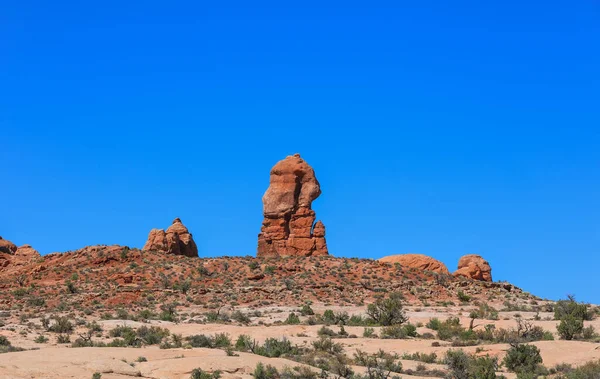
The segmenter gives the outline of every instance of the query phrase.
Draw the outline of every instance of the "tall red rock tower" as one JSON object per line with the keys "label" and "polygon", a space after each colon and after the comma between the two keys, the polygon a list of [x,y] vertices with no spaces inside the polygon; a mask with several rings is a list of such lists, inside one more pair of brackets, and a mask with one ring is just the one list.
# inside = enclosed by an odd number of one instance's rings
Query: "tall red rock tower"
{"label": "tall red rock tower", "polygon": [[328,255],[325,237],[325,227],[321,221],[315,222],[316,216],[311,207],[312,202],[321,194],[320,185],[316,178],[313,168],[302,159],[299,154],[287,157],[276,164],[272,169],[270,175],[270,185],[263,197],[263,210],[264,218],[261,232],[258,236],[258,244],[257,257],[298,256],[313,256]]}

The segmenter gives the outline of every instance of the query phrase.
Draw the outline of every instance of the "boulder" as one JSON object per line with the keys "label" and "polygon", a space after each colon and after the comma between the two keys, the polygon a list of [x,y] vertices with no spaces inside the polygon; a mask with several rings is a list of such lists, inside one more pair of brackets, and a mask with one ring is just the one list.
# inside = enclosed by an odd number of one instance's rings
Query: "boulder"
{"label": "boulder", "polygon": [[316,214],[311,208],[312,203],[321,193],[320,185],[311,166],[302,159],[299,154],[287,157],[275,165],[270,172],[270,184],[263,197],[263,223],[258,239],[257,257],[302,256],[313,256],[328,255],[328,251],[325,238],[325,226],[320,220],[315,224]]}
{"label": "boulder", "polygon": [[420,270],[436,272],[437,273],[450,275],[450,273],[444,263],[431,257],[421,254],[404,254],[400,255],[387,256],[379,259],[380,262],[393,263],[399,263],[402,267],[406,267]]}
{"label": "boulder", "polygon": [[198,250],[192,235],[184,225],[179,218],[176,218],[171,225],[166,231],[161,229],[152,229],[142,250],[152,250],[161,251],[169,254],[178,255],[182,255],[190,257],[198,257]]}
{"label": "boulder", "polygon": [[1,237],[0,238],[0,253],[3,253],[12,255],[16,253],[17,249],[18,249],[16,245],[10,241],[6,240]]}
{"label": "boulder", "polygon": [[38,251],[34,249],[31,245],[26,244],[19,247],[15,253],[15,256],[19,257],[27,261],[31,261],[41,257]]}
{"label": "boulder", "polygon": [[453,275],[456,276],[466,277],[475,280],[490,282],[492,282],[491,266],[484,258],[479,255],[466,255],[460,258],[457,271],[455,271]]}

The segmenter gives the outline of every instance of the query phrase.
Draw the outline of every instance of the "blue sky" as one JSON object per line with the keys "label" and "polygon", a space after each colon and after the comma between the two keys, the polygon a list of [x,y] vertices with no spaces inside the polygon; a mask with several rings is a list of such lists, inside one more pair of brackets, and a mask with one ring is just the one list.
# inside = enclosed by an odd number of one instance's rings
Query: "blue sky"
{"label": "blue sky", "polygon": [[509,1],[501,2],[328,2],[218,2],[100,2],[6,3],[0,15],[0,115],[3,216],[0,220],[0,235],[18,244],[29,243],[44,254],[103,243],[142,247],[150,228],[165,228],[177,216],[192,230],[202,256],[254,255],[262,217],[261,196],[267,187],[270,167],[287,155],[299,152],[315,169],[324,194],[312,205],[327,227],[329,249],[334,256],[376,258],[386,255],[413,252],[435,256],[454,270],[461,254],[480,253],[492,263],[494,279],[509,281],[537,295],[556,299],[573,292],[581,300],[600,303],[596,280],[600,263],[600,49],[600,6],[596,1],[558,2]]}

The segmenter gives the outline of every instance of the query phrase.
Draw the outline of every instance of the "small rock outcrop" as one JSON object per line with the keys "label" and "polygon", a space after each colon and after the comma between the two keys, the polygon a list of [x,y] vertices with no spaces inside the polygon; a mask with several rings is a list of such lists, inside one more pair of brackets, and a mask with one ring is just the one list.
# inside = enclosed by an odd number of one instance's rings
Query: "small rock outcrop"
{"label": "small rock outcrop", "polygon": [[321,193],[320,185],[315,175],[313,168],[302,159],[299,154],[287,157],[276,164],[270,172],[270,184],[262,199],[264,220],[258,239],[257,257],[298,256],[317,256],[328,255],[328,251],[325,238],[325,226],[320,220],[315,224],[316,214],[311,208],[311,204]]}
{"label": "small rock outcrop", "polygon": [[27,264],[40,257],[39,253],[29,245],[23,245],[18,247],[13,243],[0,237],[0,270],[9,266],[17,266]]}
{"label": "small rock outcrop", "polygon": [[166,231],[162,229],[152,229],[142,250],[156,250],[175,255],[182,255],[190,257],[198,257],[198,249],[192,237],[192,235],[182,223],[180,219],[176,218],[171,225]]}
{"label": "small rock outcrop", "polygon": [[18,249],[16,245],[10,241],[6,240],[1,237],[0,238],[0,253],[3,253],[12,255],[16,253],[17,249]]}
{"label": "small rock outcrop", "polygon": [[421,270],[431,271],[437,273],[450,275],[450,273],[445,264],[431,257],[421,254],[404,254],[400,255],[396,255],[388,256],[379,259],[380,262],[393,263],[399,263],[401,266]]}
{"label": "small rock outcrop", "polygon": [[490,282],[492,282],[492,276],[491,272],[492,270],[490,265],[482,256],[471,254],[473,255],[466,255],[460,258],[458,265],[458,270],[454,272],[454,276],[460,276],[469,278],[475,280]]}
{"label": "small rock outcrop", "polygon": [[16,252],[15,251],[15,256],[28,261],[36,259],[40,257],[40,255],[38,251],[34,249],[31,245],[26,244],[26,245],[19,246]]}

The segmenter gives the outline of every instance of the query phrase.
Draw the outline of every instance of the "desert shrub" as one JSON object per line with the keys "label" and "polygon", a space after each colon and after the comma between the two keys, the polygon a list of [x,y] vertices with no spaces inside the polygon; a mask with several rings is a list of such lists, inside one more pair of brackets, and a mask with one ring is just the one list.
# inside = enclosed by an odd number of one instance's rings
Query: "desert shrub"
{"label": "desert shrub", "polygon": [[389,294],[389,296],[385,298],[379,298],[373,303],[368,305],[366,313],[374,322],[380,325],[385,326],[399,325],[409,321],[403,308],[403,295],[399,292],[394,292]]}
{"label": "desert shrub", "polygon": [[54,319],[54,323],[46,329],[50,331],[57,333],[71,333],[73,330],[73,325],[70,320],[66,317],[55,317]]}
{"label": "desert shrub", "polygon": [[73,282],[69,281],[66,281],[65,285],[66,283],[67,292],[71,294],[74,294],[78,292],[78,290],[76,286]]}
{"label": "desert shrub", "polygon": [[39,307],[47,305],[46,304],[45,299],[40,297],[30,297],[27,302],[29,306],[35,306]]}
{"label": "desert shrub", "polygon": [[539,367],[542,362],[542,358],[540,354],[540,350],[534,345],[524,344],[518,344],[512,346],[507,352],[503,362],[506,367],[511,371],[519,373],[534,373],[539,371]]}
{"label": "desert shrub", "polygon": [[330,354],[338,354],[343,352],[343,345],[333,342],[331,338],[322,337],[318,340],[312,342],[314,350],[324,352]]}
{"label": "desert shrub", "polygon": [[497,358],[493,357],[485,356],[480,357],[472,357],[469,369],[470,377],[478,379],[496,379],[496,372],[498,369],[498,362]]}
{"label": "desert shrub", "polygon": [[438,338],[442,340],[448,340],[454,337],[460,336],[465,330],[460,324],[460,320],[456,317],[452,317],[447,319],[443,322],[439,324],[437,331]]}
{"label": "desert shrub", "polygon": [[49,339],[43,335],[39,335],[34,341],[34,342],[39,343],[44,343],[48,342]]}
{"label": "desert shrub", "polygon": [[571,340],[578,336],[583,331],[584,327],[583,323],[583,319],[577,318],[570,314],[566,314],[561,320],[557,328],[558,333],[562,339]]}
{"label": "desert shrub", "polygon": [[91,322],[86,325],[89,331],[94,332],[102,332],[103,330],[101,326],[95,321]]}
{"label": "desert shrub", "polygon": [[121,320],[127,320],[131,318],[131,317],[128,312],[124,309],[123,308],[119,308],[116,312],[115,318]]}
{"label": "desert shrub", "polygon": [[238,310],[236,311],[234,311],[231,315],[231,319],[233,319],[233,320],[243,324],[249,324],[251,321],[250,317]]}
{"label": "desert shrub", "polygon": [[197,368],[191,371],[190,379],[219,379],[221,376],[221,372],[219,371],[218,370],[212,373],[204,371],[201,369]]}
{"label": "desert shrub", "polygon": [[250,336],[249,335],[245,335],[241,334],[243,335],[239,335],[237,341],[236,339],[235,348],[240,351],[246,351],[251,350],[251,348],[254,342]]}
{"label": "desert shrub", "polygon": [[272,358],[290,355],[297,353],[297,348],[291,344],[291,342],[285,338],[279,340],[275,338],[268,338],[262,346],[258,346],[254,349],[253,353],[259,355]]}
{"label": "desert shrub", "polygon": [[348,320],[347,325],[352,326],[363,326],[368,325],[372,322],[368,319],[363,318],[361,315],[351,315],[349,319]]}
{"label": "desert shrub", "polygon": [[284,323],[290,325],[295,325],[300,324],[300,320],[298,316],[294,313],[292,313],[294,312],[290,313]]}
{"label": "desert shrub", "polygon": [[142,326],[136,330],[137,336],[141,339],[144,344],[149,345],[153,345],[162,343],[163,338],[167,337],[170,333],[168,329],[155,326],[148,327],[146,326]]}
{"label": "desert shrub", "polygon": [[337,333],[333,330],[325,326],[322,326],[317,332],[318,335],[321,336],[328,336],[333,337],[337,335]]}
{"label": "desert shrub", "polygon": [[254,378],[257,379],[279,379],[280,377],[278,370],[274,367],[270,365],[266,365],[266,366],[261,362],[259,362],[256,367],[253,373]]}
{"label": "desert shrub", "polygon": [[218,333],[214,335],[213,340],[214,347],[219,348],[224,348],[229,347],[232,345],[230,337],[227,333]]}
{"label": "desert shrub", "polygon": [[363,331],[363,337],[366,338],[372,338],[377,337],[375,333],[375,332],[374,328],[370,327],[365,327]]}
{"label": "desert shrub", "polygon": [[188,279],[181,282],[177,282],[179,283],[175,284],[174,289],[181,291],[184,295],[188,293],[188,292],[191,288],[192,284],[190,280]]}
{"label": "desert shrub", "polygon": [[594,327],[590,325],[590,326],[583,328],[582,332],[581,333],[582,339],[587,340],[597,339],[598,338],[598,334],[596,332]]}
{"label": "desert shrub", "polygon": [[0,346],[7,346],[11,345],[11,344],[7,337],[0,335]]}
{"label": "desert shrub", "polygon": [[186,339],[192,347],[197,348],[213,348],[215,347],[213,338],[211,336],[207,336],[203,334],[199,334],[201,335],[193,335],[186,337]]}
{"label": "desert shrub", "polygon": [[588,321],[593,318],[594,314],[588,310],[588,305],[582,303],[578,303],[573,295],[569,295],[567,300],[558,300],[554,306],[554,316],[555,320],[562,320],[565,316],[570,315],[575,318]]}
{"label": "desert shrub", "polygon": [[[281,374],[281,378],[290,379],[317,379],[318,375],[309,368],[304,366],[297,366],[292,368],[286,367],[283,370]],[[337,373],[336,369],[331,372]]]}
{"label": "desert shrub", "polygon": [[386,339],[404,339],[410,337],[416,337],[417,335],[416,330],[416,326],[409,324],[404,325],[399,325],[387,326],[381,329],[381,338]]}
{"label": "desert shrub", "polygon": [[463,292],[465,291],[459,290],[457,294],[458,299],[462,302],[469,302],[471,299],[472,298],[468,295]]}
{"label": "desert shrub", "polygon": [[349,320],[349,316],[347,312],[335,312],[331,310],[326,310],[321,317],[323,323],[330,325],[331,324],[347,324],[348,320]]}
{"label": "desert shrub", "polygon": [[444,360],[444,363],[448,365],[449,371],[447,378],[452,379],[495,379],[498,366],[497,358],[493,358],[488,356],[482,357],[477,357],[467,354],[462,350],[447,350]]}
{"label": "desert shrub", "polygon": [[367,376],[371,379],[384,379],[389,378],[392,373],[398,373],[402,372],[402,365],[397,354],[390,354],[381,350],[374,354],[369,354],[358,349],[354,355],[354,361],[357,365],[367,367]]}
{"label": "desert shrub", "polygon": [[109,336],[114,337],[122,337],[127,334],[135,334],[135,333],[134,329],[128,326],[122,325],[123,326],[118,326],[109,331]]}
{"label": "desert shrub", "polygon": [[309,316],[314,315],[314,311],[313,310],[310,306],[309,304],[304,304],[306,305],[303,305],[300,311],[300,314],[304,316]]}
{"label": "desert shrub", "polygon": [[101,373],[97,372],[96,372],[92,375],[92,379],[101,379],[102,375]]}
{"label": "desert shrub", "polygon": [[164,304],[160,306],[161,311],[162,311],[160,315],[159,316],[160,320],[165,321],[175,322],[177,319],[177,315],[176,310],[177,304],[173,303],[168,303],[170,304]]}
{"label": "desert shrub", "polygon": [[57,336],[57,343],[60,344],[71,343],[69,335],[61,334]]}
{"label": "desert shrub", "polygon": [[594,361],[588,362],[576,368],[568,367],[565,368],[562,373],[556,376],[555,379],[595,379],[600,378],[600,360],[598,361]]}
{"label": "desert shrub", "polygon": [[433,318],[429,320],[429,321],[426,325],[426,327],[435,331],[439,330],[439,329],[441,325],[441,321],[437,318]]}
{"label": "desert shrub", "polygon": [[435,363],[437,360],[437,353],[433,352],[429,354],[425,353],[417,352],[412,354],[406,353],[402,356],[402,359],[407,360],[411,360],[418,361],[426,363]]}

